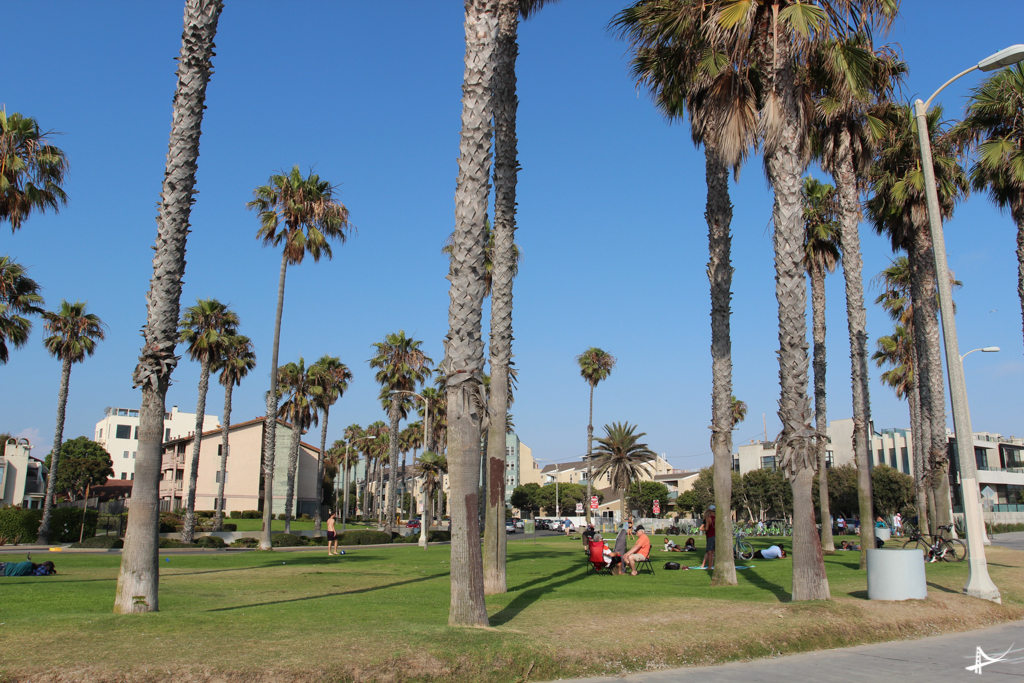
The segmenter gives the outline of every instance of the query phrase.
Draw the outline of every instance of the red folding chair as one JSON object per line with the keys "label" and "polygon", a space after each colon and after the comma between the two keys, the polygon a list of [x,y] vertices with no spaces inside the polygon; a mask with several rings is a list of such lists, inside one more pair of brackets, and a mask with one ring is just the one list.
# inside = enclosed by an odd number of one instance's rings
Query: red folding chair
{"label": "red folding chair", "polygon": [[606,564],[604,557],[604,542],[591,541],[589,544],[589,553],[587,561],[587,572],[588,576],[593,571],[596,575],[606,571],[610,576],[611,572],[611,567]]}

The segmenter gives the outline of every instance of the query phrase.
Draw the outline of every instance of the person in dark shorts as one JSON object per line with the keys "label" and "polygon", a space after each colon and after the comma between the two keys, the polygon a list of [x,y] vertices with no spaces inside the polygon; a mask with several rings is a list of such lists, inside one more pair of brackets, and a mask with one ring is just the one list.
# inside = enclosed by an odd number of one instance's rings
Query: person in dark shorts
{"label": "person in dark shorts", "polygon": [[327,521],[328,556],[339,555],[337,551],[337,534],[335,528],[335,514],[332,512]]}
{"label": "person in dark shorts", "polygon": [[715,539],[715,505],[710,505],[706,511],[702,528],[705,532],[707,542],[705,555],[700,569],[714,569]]}

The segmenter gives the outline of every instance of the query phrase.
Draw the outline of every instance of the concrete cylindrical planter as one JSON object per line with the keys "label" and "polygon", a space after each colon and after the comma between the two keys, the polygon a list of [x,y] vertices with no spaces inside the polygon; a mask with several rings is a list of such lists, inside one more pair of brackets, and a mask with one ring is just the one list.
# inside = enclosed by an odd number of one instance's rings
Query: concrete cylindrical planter
{"label": "concrete cylindrical planter", "polygon": [[867,549],[867,574],[868,598],[874,600],[889,600],[927,599],[927,587],[923,553],[919,550],[885,549]]}
{"label": "concrete cylindrical planter", "polygon": [[875,537],[885,542],[889,541],[891,537],[891,530],[887,527],[875,527]]}

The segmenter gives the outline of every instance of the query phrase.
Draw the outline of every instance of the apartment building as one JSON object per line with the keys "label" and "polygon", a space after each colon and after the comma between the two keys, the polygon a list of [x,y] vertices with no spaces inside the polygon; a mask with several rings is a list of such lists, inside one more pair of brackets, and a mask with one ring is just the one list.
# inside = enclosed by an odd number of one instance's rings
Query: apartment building
{"label": "apartment building", "polygon": [[[107,407],[105,411],[105,417],[95,424],[94,440],[105,448],[113,461],[114,479],[134,480],[135,461],[138,449],[139,410],[132,408]],[[173,406],[171,411],[165,413],[164,424],[164,442],[190,435],[195,431],[196,414],[180,412],[177,406]],[[203,424],[203,432],[219,428],[221,423],[216,415],[205,414]]]}
{"label": "apartment building", "polygon": [[[221,507],[228,513],[234,510],[262,510],[264,505],[263,492],[263,417],[229,427],[229,447],[223,500],[218,500],[222,446],[222,431],[218,429],[204,432],[201,436],[195,509],[215,510]],[[160,503],[162,511],[184,507],[188,492],[194,437],[190,435],[165,442],[161,464]],[[293,493],[293,515],[314,514],[319,503],[316,499],[317,464],[319,449],[301,441]],[[275,462],[273,486],[273,514],[284,513],[287,499],[287,475],[292,426],[279,419],[275,434]]]}
{"label": "apartment building", "polygon": [[32,447],[28,439],[9,438],[4,446],[3,456],[0,460],[0,505],[17,505],[27,509],[42,508],[45,497],[48,471],[41,461],[32,457],[31,452]]}
{"label": "apartment building", "polygon": [[539,465],[532,457],[532,450],[520,440],[516,433],[506,434],[506,505],[510,505],[511,492],[518,486],[530,483],[541,484],[541,471]]}

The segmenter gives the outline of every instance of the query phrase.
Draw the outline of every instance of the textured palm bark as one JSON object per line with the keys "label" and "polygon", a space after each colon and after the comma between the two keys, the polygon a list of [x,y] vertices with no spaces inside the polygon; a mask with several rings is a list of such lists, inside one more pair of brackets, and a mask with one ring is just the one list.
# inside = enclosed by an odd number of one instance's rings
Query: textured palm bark
{"label": "textured palm bark", "polygon": [[1018,206],[1013,211],[1013,215],[1017,228],[1017,246],[1016,253],[1018,260],[1018,295],[1021,303],[1022,317],[1024,321],[1024,206]]}
{"label": "textured palm bark", "polygon": [[[915,382],[910,387],[908,393],[908,401],[911,419],[911,430],[912,440],[916,507],[918,515],[918,528],[922,530],[928,530],[928,518],[926,487],[926,460],[921,435],[927,433],[923,419],[920,404],[919,393]],[[916,367],[916,361],[912,361],[912,367]]]}
{"label": "textured palm bark", "polygon": [[835,549],[830,520],[827,477],[827,423],[826,378],[827,363],[826,354],[826,328],[825,311],[826,307],[825,270],[822,264],[816,260],[811,262],[811,291],[813,354],[814,400],[816,427],[816,444],[819,478],[819,500],[821,527],[820,542],[824,554],[835,554]]}
{"label": "textured palm bark", "polygon": [[218,20],[223,7],[222,0],[186,0],[181,52],[179,57],[172,126],[162,191],[154,258],[154,272],[147,298],[147,321],[143,331],[144,345],[133,378],[134,386],[142,386],[142,403],[140,409],[139,444],[126,534],[113,610],[117,613],[158,611],[158,548],[159,486],[166,391],[178,359],[174,354],[180,310],[180,297],[185,265],[185,249],[194,190],[206,89],[212,70],[212,59]]}
{"label": "textured palm bark", "polygon": [[386,506],[386,493],[384,477],[384,469],[385,463],[379,458],[375,464],[376,481],[375,488],[375,499],[374,504],[378,525],[382,525],[384,513]]}
{"label": "textured palm bark", "polygon": [[186,503],[186,512],[184,520],[181,540],[185,543],[190,543],[194,542],[195,522],[195,502],[201,444],[202,427],[205,415],[205,406],[208,389],[210,370],[209,360],[203,359],[201,363],[201,371],[198,388],[197,409],[195,427],[193,439],[192,457],[190,467],[189,482]]}
{"label": "textured palm bark", "polygon": [[451,525],[451,596],[449,626],[487,626],[488,622],[484,595],[481,547],[477,518],[480,475],[480,448],[485,409],[482,376],[484,363],[481,327],[485,285],[484,230],[488,205],[491,139],[493,58],[497,31],[497,0],[465,0],[465,36],[466,44],[458,173],[455,201],[455,234],[448,278],[450,283],[449,332],[445,339],[445,357],[443,366],[446,382]]}
{"label": "textured palm bark", "polygon": [[[328,420],[329,416],[329,405],[323,406],[323,417],[321,425],[321,438],[320,449],[318,454],[316,492],[316,507],[314,517],[314,527],[316,531],[320,531],[322,526],[322,517],[321,512],[323,496],[323,485],[325,465],[324,455],[326,450]],[[338,501],[335,501],[335,506],[337,507]]]}
{"label": "textured palm bark", "polygon": [[781,101],[781,119],[778,137],[768,158],[768,173],[774,192],[773,216],[777,298],[779,315],[780,400],[778,414],[782,423],[782,431],[776,441],[781,466],[790,478],[794,499],[793,555],[794,559],[793,600],[827,599],[829,595],[818,532],[814,524],[811,485],[816,464],[808,387],[807,300],[804,261],[804,227],[801,189],[804,166],[801,153],[802,136],[795,75],[790,56],[791,46],[780,40],[778,59],[783,66],[775,72],[773,86]]}
{"label": "textured palm bark", "polygon": [[591,520],[590,502],[593,495],[592,484],[592,452],[593,430],[593,402],[594,386],[590,385],[589,409],[589,413],[587,433],[587,497],[585,504],[588,525]]}
{"label": "textured palm bark", "polygon": [[288,466],[286,476],[285,525],[285,533],[290,533],[290,524],[293,518],[296,476],[303,421],[299,419],[294,419],[291,430]]}
{"label": "textured palm bark", "polygon": [[[874,519],[871,473],[871,424],[868,362],[869,358],[869,338],[867,332],[862,273],[863,265],[859,235],[859,226],[862,214],[851,148],[849,132],[845,130],[841,133],[837,158],[837,167],[834,174],[840,209],[840,243],[847,309],[848,332],[850,343],[853,426],[853,447],[858,474],[858,502],[860,519]],[[873,524],[861,524],[861,541],[860,568],[866,571],[867,549],[875,547]],[[823,468],[820,480],[827,482]],[[823,517],[822,540],[826,523]]]}
{"label": "textured palm bark", "polygon": [[399,425],[400,419],[399,400],[397,395],[392,397],[389,413],[390,429],[389,452],[389,475],[387,484],[386,505],[386,511],[384,523],[384,531],[391,533],[392,525],[396,523],[398,470],[399,454]]}
{"label": "textured palm bark", "polygon": [[516,128],[517,99],[516,62],[518,52],[517,35],[520,4],[518,0],[499,0],[499,22],[495,53],[494,92],[495,157],[494,172],[495,200],[492,259],[492,286],[489,358],[492,390],[489,395],[488,461],[487,503],[484,539],[484,581],[486,595],[504,593],[507,589],[506,571],[507,535],[505,528],[506,468],[506,444],[509,372],[511,360],[513,298],[514,244],[516,225],[516,198],[518,163]]}
{"label": "textured palm bark", "polygon": [[716,548],[711,585],[736,585],[737,581],[732,544],[732,444],[731,435],[733,424],[731,399],[732,390],[731,333],[730,329],[732,268],[731,263],[731,227],[732,209],[728,186],[728,169],[714,149],[705,142],[705,158],[707,193],[705,217],[709,231],[709,260],[707,270],[710,286],[711,312],[712,400],[711,440],[714,468],[715,503],[717,509]]}
{"label": "textured palm bark", "polygon": [[212,529],[214,531],[222,531],[223,527],[225,501],[224,494],[226,479],[226,469],[229,450],[229,435],[232,404],[233,382],[229,382],[225,387],[224,414],[221,432],[221,448],[220,471],[217,499],[217,508]]}
{"label": "textured palm bark", "polygon": [[279,278],[279,283],[270,373],[270,389],[266,396],[266,410],[263,433],[263,449],[264,495],[263,525],[260,541],[260,550],[272,550],[273,488],[276,454],[276,430],[279,399],[278,392],[278,368],[280,339],[288,259],[286,252],[282,257]]}
{"label": "textured palm bark", "polygon": [[49,544],[50,527],[57,475],[58,471],[68,393],[72,360],[65,357],[62,361],[62,372],[58,400],[57,419],[53,446],[51,452],[51,460],[47,478],[46,495],[36,544],[43,545]]}
{"label": "textured palm bark", "polygon": [[[926,445],[931,488],[937,496],[941,496],[944,488],[948,491],[948,459],[945,412],[944,380],[942,375],[940,333],[937,309],[936,288],[933,253],[928,227],[915,231],[908,253],[911,270],[911,296],[913,303],[914,338],[918,360],[918,383],[920,390],[922,409],[928,420],[929,428]],[[949,501],[936,496],[932,522],[936,526],[948,525],[950,521]]]}

